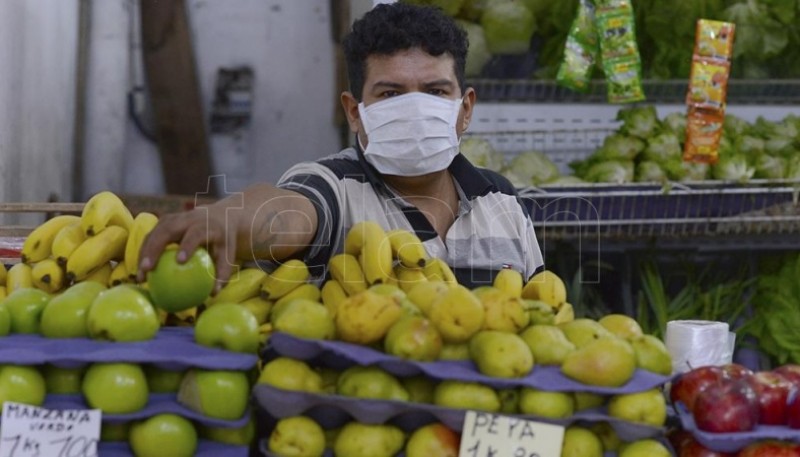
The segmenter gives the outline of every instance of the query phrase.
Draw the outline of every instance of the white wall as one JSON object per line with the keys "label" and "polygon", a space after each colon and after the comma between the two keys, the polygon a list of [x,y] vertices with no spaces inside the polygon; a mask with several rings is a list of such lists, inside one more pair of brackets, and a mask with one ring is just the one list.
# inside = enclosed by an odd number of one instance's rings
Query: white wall
{"label": "white wall", "polygon": [[[0,202],[47,201],[51,195],[61,201],[70,201],[72,197],[73,120],[74,116],[78,11],[77,0],[1,0],[0,5]],[[9,224],[25,223],[30,224],[38,223],[44,215],[30,215],[26,217],[0,214],[0,223]]]}

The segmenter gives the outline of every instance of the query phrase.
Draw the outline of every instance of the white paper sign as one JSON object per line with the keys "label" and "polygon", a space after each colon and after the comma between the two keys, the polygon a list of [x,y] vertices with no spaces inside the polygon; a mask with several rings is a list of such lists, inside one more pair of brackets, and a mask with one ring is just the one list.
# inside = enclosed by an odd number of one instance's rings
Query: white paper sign
{"label": "white paper sign", "polygon": [[6,401],[3,405],[0,432],[0,457],[94,457],[98,455],[97,445],[100,436],[101,418],[101,410],[54,410]]}
{"label": "white paper sign", "polygon": [[484,412],[467,411],[462,432],[459,457],[560,457],[565,428],[561,426]]}

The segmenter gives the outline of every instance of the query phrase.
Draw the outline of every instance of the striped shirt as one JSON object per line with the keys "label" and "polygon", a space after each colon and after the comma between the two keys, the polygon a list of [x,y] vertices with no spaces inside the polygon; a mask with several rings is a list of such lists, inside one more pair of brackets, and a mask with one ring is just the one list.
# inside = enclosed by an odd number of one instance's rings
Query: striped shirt
{"label": "striped shirt", "polygon": [[302,162],[289,169],[279,180],[278,187],[298,192],[311,200],[317,210],[318,226],[315,238],[305,255],[305,260],[316,276],[323,276],[329,257],[343,251],[344,238],[349,228],[359,221],[370,220],[376,221],[386,230],[401,228],[413,232],[422,240],[429,255],[443,259],[453,270],[460,284],[471,287],[490,284],[498,271],[505,268],[517,270],[527,279],[543,267],[543,259],[528,209],[519,199],[514,188],[508,180],[495,172],[475,167],[462,155],[457,155],[448,169],[455,181],[459,199],[458,215],[442,241],[423,213],[394,192],[380,179],[380,175],[365,159],[362,153],[351,147],[338,153],[313,162]]}

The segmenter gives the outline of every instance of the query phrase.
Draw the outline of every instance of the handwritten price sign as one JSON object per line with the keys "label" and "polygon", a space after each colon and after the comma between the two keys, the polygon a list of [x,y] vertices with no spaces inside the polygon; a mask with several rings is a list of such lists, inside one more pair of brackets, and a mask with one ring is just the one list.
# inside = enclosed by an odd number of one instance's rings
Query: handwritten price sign
{"label": "handwritten price sign", "polygon": [[565,428],[563,426],[531,421],[513,417],[481,412],[467,411],[462,432],[459,457],[560,457]]}
{"label": "handwritten price sign", "polygon": [[2,416],[2,427],[0,427],[0,457],[94,457],[98,455],[97,444],[100,436],[101,410],[53,410],[7,401],[3,403]]}

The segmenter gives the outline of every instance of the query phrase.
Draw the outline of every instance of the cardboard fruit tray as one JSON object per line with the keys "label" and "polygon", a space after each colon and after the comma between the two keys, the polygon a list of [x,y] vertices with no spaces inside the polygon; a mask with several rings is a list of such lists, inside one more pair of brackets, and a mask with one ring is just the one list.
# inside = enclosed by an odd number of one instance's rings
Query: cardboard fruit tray
{"label": "cardboard fruit tray", "polygon": [[315,340],[299,338],[283,333],[276,332],[270,338],[270,349],[278,355],[309,361],[318,360],[326,366],[340,370],[353,365],[375,365],[394,375],[401,377],[424,375],[437,380],[455,380],[481,383],[499,389],[518,387],[529,387],[552,391],[579,391],[608,395],[640,392],[661,386],[668,382],[670,377],[638,369],[631,380],[619,387],[607,387],[587,385],[566,377],[557,366],[535,366],[531,373],[524,377],[515,379],[506,379],[487,376],[480,373],[472,361],[449,361],[419,362],[402,359],[364,346],[337,341]]}
{"label": "cardboard fruit tray", "polygon": [[[206,440],[199,440],[198,447],[194,457],[247,457],[250,449],[246,446],[234,446]],[[134,454],[129,445],[124,442],[101,442],[98,447],[98,455],[105,457],[128,457]]]}
{"label": "cardboard fruit tray", "polygon": [[697,428],[693,417],[683,403],[677,402],[676,409],[682,428],[691,432],[702,445],[714,451],[733,453],[737,452],[751,443],[762,440],[771,439],[786,441],[800,442],[800,430],[791,429],[786,426],[759,425],[753,430],[745,432],[727,433],[713,433],[704,431]]}

